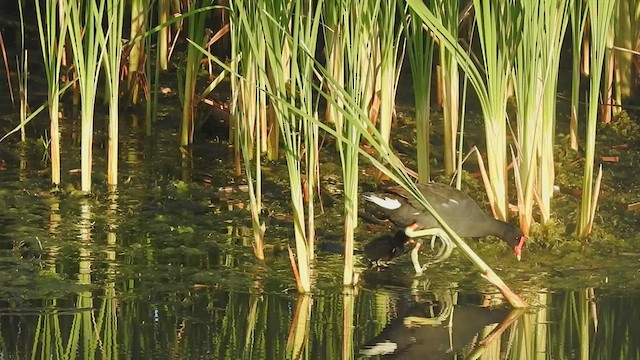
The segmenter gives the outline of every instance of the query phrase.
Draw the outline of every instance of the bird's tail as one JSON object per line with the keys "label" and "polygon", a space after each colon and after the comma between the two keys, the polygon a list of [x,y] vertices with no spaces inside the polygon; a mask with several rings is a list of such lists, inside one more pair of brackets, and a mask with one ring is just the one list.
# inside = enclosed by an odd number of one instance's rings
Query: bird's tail
{"label": "bird's tail", "polygon": [[392,210],[400,208],[402,204],[401,204],[399,200],[385,196],[384,198],[376,194],[372,193],[367,193],[362,195],[363,199],[372,203],[373,203],[382,208]]}

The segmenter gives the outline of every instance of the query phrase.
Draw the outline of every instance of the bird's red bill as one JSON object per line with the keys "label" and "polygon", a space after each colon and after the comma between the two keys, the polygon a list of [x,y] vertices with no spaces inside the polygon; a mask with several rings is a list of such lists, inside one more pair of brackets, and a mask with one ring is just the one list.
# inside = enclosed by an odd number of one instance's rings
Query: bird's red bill
{"label": "bird's red bill", "polygon": [[526,240],[526,236],[522,236],[520,239],[519,243],[514,248],[514,253],[518,260],[519,261],[521,260],[522,252],[522,248],[524,245]]}

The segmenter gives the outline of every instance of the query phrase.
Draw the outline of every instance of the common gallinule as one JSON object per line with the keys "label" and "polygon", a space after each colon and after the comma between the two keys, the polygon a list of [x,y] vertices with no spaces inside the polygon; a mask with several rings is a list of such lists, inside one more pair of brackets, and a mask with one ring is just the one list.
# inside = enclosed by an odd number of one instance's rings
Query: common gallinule
{"label": "common gallinule", "polygon": [[394,235],[384,235],[376,238],[367,243],[364,247],[364,254],[368,260],[369,258],[370,266],[383,266],[387,262],[398,256],[402,255],[404,252],[404,246],[408,243],[413,243],[413,239],[407,236],[404,230],[398,230]]}
{"label": "common gallinule", "polygon": [[[512,247],[515,255],[520,260],[525,237],[519,228],[512,224],[497,220],[485,213],[468,195],[457,189],[440,183],[417,184],[418,189],[445,222],[461,237],[479,237],[491,235],[501,238]],[[413,237],[416,230],[420,230],[420,236],[431,235],[440,237],[444,245],[435,262],[441,261],[447,258],[455,246],[433,216],[427,212],[424,208],[401,187],[390,187],[383,193],[367,193],[363,195],[364,199],[376,205],[385,215],[388,219],[397,225],[406,227],[407,236]],[[421,244],[418,240],[412,252],[412,258],[416,272],[421,273],[422,269],[417,260],[417,252]]]}

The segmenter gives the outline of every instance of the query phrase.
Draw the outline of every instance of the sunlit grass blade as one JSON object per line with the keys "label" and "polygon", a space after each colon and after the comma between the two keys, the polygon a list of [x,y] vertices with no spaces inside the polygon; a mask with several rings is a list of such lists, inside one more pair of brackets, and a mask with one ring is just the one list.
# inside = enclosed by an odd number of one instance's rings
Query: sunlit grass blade
{"label": "sunlit grass blade", "polygon": [[521,41],[517,41],[514,77],[518,118],[517,125],[518,172],[515,180],[519,188],[518,194],[519,222],[524,233],[528,234],[533,221],[534,195],[537,191],[542,224],[548,222],[550,215],[550,201],[553,190],[554,173],[553,152],[555,128],[557,81],[561,46],[568,21],[568,2],[564,0],[547,0],[539,2],[523,2],[521,15],[522,23]]}

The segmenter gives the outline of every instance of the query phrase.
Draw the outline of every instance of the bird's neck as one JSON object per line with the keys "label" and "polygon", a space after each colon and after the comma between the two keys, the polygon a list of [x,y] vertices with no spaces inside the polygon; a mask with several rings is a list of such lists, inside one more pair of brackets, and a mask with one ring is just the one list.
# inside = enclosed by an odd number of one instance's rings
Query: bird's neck
{"label": "bird's neck", "polygon": [[488,222],[485,228],[487,235],[491,235],[502,239],[506,241],[507,237],[511,230],[512,225],[509,223],[501,221],[496,219],[492,219],[492,222]]}

